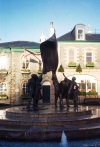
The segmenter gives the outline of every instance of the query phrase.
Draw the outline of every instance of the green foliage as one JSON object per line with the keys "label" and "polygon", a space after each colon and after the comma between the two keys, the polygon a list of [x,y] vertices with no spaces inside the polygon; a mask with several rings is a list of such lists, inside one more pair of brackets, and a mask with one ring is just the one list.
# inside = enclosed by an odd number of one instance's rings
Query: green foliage
{"label": "green foliage", "polygon": [[93,92],[89,91],[91,92],[87,92],[87,95],[98,95],[98,92]]}
{"label": "green foliage", "polygon": [[62,63],[58,69],[58,72],[64,72],[64,67],[63,69]]}
{"label": "green foliage", "polygon": [[78,73],[82,72],[82,69],[80,63],[76,68],[76,72],[80,72]]}
{"label": "green foliage", "polygon": [[94,67],[94,62],[88,62],[86,65],[86,67]]}
{"label": "green foliage", "polygon": [[86,92],[79,92],[80,97],[81,96],[85,96],[86,94]]}
{"label": "green foliage", "polygon": [[0,100],[3,99],[1,100],[5,99],[8,99],[8,96],[5,94],[0,94]]}
{"label": "green foliage", "polygon": [[88,95],[92,95],[97,96],[98,94],[98,92],[79,92],[79,95],[83,96]]}
{"label": "green foliage", "polygon": [[76,63],[71,61],[70,63],[69,61],[68,67],[76,67]]}
{"label": "green foliage", "polygon": [[28,95],[26,93],[25,95],[21,95],[21,98],[24,99],[28,99]]}
{"label": "green foliage", "polygon": [[38,70],[38,74],[42,74],[42,70]]}

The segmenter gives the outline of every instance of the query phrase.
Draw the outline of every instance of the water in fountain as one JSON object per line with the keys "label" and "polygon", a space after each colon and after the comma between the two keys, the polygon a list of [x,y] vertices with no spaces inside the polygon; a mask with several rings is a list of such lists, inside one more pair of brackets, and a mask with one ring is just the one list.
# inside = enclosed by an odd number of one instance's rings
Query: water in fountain
{"label": "water in fountain", "polygon": [[68,147],[68,144],[67,137],[64,131],[62,132],[61,141],[61,145],[60,143],[61,147]]}
{"label": "water in fountain", "polygon": [[23,141],[19,142],[8,141],[0,140],[0,147],[100,147],[100,140],[99,138],[97,139],[86,140],[70,141],[66,143],[68,144],[63,143],[59,142],[61,143],[57,142],[51,142],[53,141],[49,142],[29,142],[24,141],[22,142]]}

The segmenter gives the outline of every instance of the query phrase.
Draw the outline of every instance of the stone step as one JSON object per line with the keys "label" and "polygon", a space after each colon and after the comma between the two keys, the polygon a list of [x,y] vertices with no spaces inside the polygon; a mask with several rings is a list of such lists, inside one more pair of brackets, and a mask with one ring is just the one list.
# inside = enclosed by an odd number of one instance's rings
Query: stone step
{"label": "stone step", "polygon": [[60,140],[61,138],[62,131],[64,131],[68,139],[69,140],[90,138],[94,136],[100,136],[100,124],[98,123],[94,123],[90,125],[86,125],[72,126],[73,125],[65,126],[58,126],[60,127],[54,126],[44,128],[32,126],[32,127],[24,129],[21,128],[17,129],[19,128],[12,129],[14,128],[2,128],[0,125],[0,138],[2,138],[2,134],[6,139],[11,139],[9,138],[20,140],[25,140],[27,137],[27,140],[39,141],[52,140],[53,142],[53,140],[57,141],[55,140]]}
{"label": "stone step", "polygon": [[81,110],[77,112],[72,112],[74,111],[67,112],[66,110],[62,111],[56,110],[52,108],[43,110],[36,112],[26,112],[26,111],[19,108],[14,108],[8,109],[5,111],[0,111],[3,113],[0,113],[0,138],[9,139],[24,140],[31,141],[29,140],[36,141],[53,141],[61,140],[61,135],[64,130],[66,135],[69,140],[84,138],[89,138],[89,137],[93,138],[93,136],[100,136],[100,116],[92,115],[92,111],[90,110]]}
{"label": "stone step", "polygon": [[21,119],[28,118],[26,119],[34,118],[34,119],[38,118],[36,119],[40,118],[38,119],[45,118],[57,118],[68,117],[81,116],[92,115],[92,111],[90,110],[78,111],[77,113],[73,111],[71,112],[64,111],[52,110],[53,111],[49,110],[41,111],[34,112],[20,111],[16,109],[8,109],[6,112],[6,117],[10,119],[16,119],[17,117],[17,120],[21,118]]}
{"label": "stone step", "polygon": [[92,116],[93,117],[87,116],[89,117],[85,116],[87,117],[83,116],[85,117],[75,117],[75,116],[72,118],[62,118],[64,119],[60,118],[62,119],[46,118],[30,119],[23,119],[19,120],[15,119],[11,120],[13,119],[9,120],[11,119],[1,119],[0,122],[1,127],[3,125],[14,127],[14,126],[17,127],[17,126],[20,127],[37,126],[39,126],[43,127],[48,126],[52,126],[56,125],[54,126],[67,125],[76,125],[85,124],[85,125],[93,123],[99,123],[100,121],[100,117]]}

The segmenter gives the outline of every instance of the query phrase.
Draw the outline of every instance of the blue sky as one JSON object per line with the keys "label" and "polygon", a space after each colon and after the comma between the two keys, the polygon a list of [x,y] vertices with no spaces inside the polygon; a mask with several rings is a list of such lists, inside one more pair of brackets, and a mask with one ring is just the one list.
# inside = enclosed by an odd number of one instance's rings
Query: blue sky
{"label": "blue sky", "polygon": [[80,23],[86,25],[90,24],[93,33],[96,28],[96,31],[100,33],[100,0],[0,0],[0,38],[1,38],[0,42],[16,41],[19,40],[32,41],[39,42],[40,38],[41,32],[44,32],[47,39],[49,36],[49,23],[53,21],[56,32],[56,36],[58,37],[70,31],[74,26],[75,25]]}

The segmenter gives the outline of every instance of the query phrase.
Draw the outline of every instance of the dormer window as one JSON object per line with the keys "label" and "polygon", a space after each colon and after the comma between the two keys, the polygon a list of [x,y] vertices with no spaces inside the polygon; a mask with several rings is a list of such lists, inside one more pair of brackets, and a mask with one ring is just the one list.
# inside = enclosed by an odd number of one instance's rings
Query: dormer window
{"label": "dormer window", "polygon": [[79,24],[78,23],[75,27],[75,40],[85,40],[85,25]]}
{"label": "dormer window", "polygon": [[79,40],[83,40],[83,30],[79,29],[78,32],[78,38]]}

